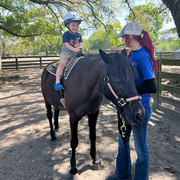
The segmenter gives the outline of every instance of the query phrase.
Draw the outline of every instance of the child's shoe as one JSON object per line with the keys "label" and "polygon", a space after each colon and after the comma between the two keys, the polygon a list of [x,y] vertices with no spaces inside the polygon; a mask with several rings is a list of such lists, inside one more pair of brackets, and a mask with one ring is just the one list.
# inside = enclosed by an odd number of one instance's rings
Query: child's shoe
{"label": "child's shoe", "polygon": [[55,84],[54,85],[55,90],[60,90],[64,89],[62,85],[59,83]]}

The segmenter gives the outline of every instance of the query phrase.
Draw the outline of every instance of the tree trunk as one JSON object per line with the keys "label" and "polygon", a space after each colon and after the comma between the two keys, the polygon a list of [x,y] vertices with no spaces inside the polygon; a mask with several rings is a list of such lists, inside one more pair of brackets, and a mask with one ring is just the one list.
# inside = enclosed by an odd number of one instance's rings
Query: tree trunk
{"label": "tree trunk", "polygon": [[167,6],[171,12],[172,16],[174,20],[175,25],[176,25],[178,36],[180,39],[180,13],[179,15],[180,11],[180,0],[162,0]]}

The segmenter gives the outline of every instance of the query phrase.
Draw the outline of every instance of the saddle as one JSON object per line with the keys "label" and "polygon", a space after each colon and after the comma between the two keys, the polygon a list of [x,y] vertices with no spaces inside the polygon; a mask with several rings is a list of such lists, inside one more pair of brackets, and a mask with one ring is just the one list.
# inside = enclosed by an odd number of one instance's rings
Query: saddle
{"label": "saddle", "polygon": [[[63,72],[62,77],[61,79],[65,80],[68,79],[69,76],[73,68],[78,62],[78,61],[86,55],[82,54],[81,56],[74,57],[76,58],[72,61],[68,63],[67,63],[66,67],[65,67]],[[59,61],[55,61],[54,63],[49,64],[46,68],[48,72],[55,76],[56,76],[56,71],[59,64]]]}

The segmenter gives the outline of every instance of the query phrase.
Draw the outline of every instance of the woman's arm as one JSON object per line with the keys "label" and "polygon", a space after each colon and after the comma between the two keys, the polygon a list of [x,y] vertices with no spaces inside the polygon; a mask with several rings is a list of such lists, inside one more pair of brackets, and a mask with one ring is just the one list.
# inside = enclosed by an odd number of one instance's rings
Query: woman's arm
{"label": "woman's arm", "polygon": [[137,90],[139,94],[155,93],[157,92],[157,90],[154,78],[152,79],[145,80],[145,84],[143,86],[139,87],[137,87]]}

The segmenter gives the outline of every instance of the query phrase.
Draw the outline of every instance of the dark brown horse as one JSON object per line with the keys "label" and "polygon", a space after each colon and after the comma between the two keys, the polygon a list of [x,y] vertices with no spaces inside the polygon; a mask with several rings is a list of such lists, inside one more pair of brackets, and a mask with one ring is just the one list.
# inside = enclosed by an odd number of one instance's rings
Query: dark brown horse
{"label": "dark brown horse", "polygon": [[[129,60],[122,55],[116,53],[109,55],[104,52],[105,51],[100,50],[98,55],[88,55],[80,59],[74,67],[69,76],[67,80],[64,81],[64,93],[66,109],[69,114],[71,133],[71,142],[72,154],[70,162],[71,162],[71,167],[70,174],[76,174],[78,171],[76,167],[75,152],[78,145],[78,134],[77,129],[79,120],[83,117],[87,115],[89,124],[91,145],[90,154],[93,160],[94,165],[100,164],[100,161],[96,154],[96,124],[100,106],[104,96],[108,99],[112,101],[116,106],[119,111],[127,124],[132,125],[136,124],[141,123],[144,116],[144,109],[139,98],[135,85],[135,75],[134,70]],[[52,119],[52,115],[51,106],[53,106],[55,110],[54,117],[55,120],[54,123],[56,130],[58,127],[58,120],[59,110],[65,110],[60,102],[61,94],[54,90],[55,76],[49,73],[46,68],[45,68],[42,74],[42,92],[44,97],[45,103],[47,110],[47,116],[49,120],[50,126],[50,132],[52,140],[56,140],[55,133],[53,128]]]}

